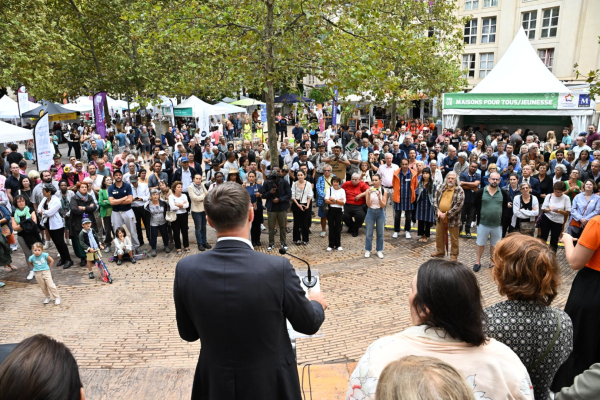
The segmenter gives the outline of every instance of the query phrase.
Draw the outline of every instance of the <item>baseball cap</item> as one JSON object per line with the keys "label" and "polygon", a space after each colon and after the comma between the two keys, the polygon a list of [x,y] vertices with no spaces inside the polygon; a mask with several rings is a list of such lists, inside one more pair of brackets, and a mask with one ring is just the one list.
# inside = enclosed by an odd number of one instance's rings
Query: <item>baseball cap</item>
{"label": "baseball cap", "polygon": [[375,150],[374,153],[375,154],[380,154],[380,151],[379,150]]}
{"label": "baseball cap", "polygon": [[138,182],[138,177],[135,175],[131,175],[129,179],[130,183],[133,183]]}
{"label": "baseball cap", "polygon": [[189,162],[189,161],[188,157],[182,157],[181,160],[181,162]]}
{"label": "baseball cap", "polygon": [[75,163],[75,166],[79,165],[83,165],[84,164],[80,161],[78,159]]}
{"label": "baseball cap", "polygon": [[586,136],[587,134],[587,132],[581,132],[580,131],[579,136]]}
{"label": "baseball cap", "polygon": [[165,151],[161,151],[163,150],[159,151],[159,153],[157,154],[161,155],[165,155],[166,154]]}
{"label": "baseball cap", "polygon": [[488,160],[488,159],[487,155],[482,155],[480,158],[480,160]]}
{"label": "baseball cap", "polygon": [[119,169],[115,169],[114,173],[113,171],[113,176],[117,174],[123,175],[122,171]]}
{"label": "baseball cap", "polygon": [[58,154],[55,154],[53,157],[53,159],[59,159],[62,157]]}
{"label": "baseball cap", "polygon": [[300,153],[299,151],[299,156],[307,155],[306,151],[301,151]]}

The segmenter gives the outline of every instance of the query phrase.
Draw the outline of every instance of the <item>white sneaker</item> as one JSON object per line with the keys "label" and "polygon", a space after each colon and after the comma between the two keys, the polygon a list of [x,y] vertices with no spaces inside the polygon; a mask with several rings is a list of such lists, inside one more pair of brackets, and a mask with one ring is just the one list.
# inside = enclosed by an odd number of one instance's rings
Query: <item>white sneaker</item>
{"label": "white sneaker", "polygon": [[45,241],[44,246],[43,244],[43,249],[46,250],[51,246],[51,242],[49,241]]}
{"label": "white sneaker", "polygon": [[61,302],[60,298],[56,298],[58,299],[55,299],[55,305],[60,305],[61,303]]}
{"label": "white sneaker", "polygon": [[326,251],[331,252],[332,250],[331,246],[330,248],[329,246],[326,250]]}
{"label": "white sneaker", "polygon": [[409,232],[406,232],[405,235],[406,239],[411,239],[411,236]]}
{"label": "white sneaker", "polygon": [[10,245],[10,248],[12,252],[14,252],[18,250],[18,245],[16,244],[12,244],[14,245]]}
{"label": "white sneaker", "polygon": [[52,300],[50,298],[46,298],[43,303],[46,304],[47,304]]}
{"label": "white sneaker", "polygon": [[343,251],[343,249],[341,246],[336,249],[339,251]]}
{"label": "white sneaker", "polygon": [[68,239],[68,246],[72,246],[72,240],[70,239]]}
{"label": "white sneaker", "polygon": [[398,232],[394,232],[392,236],[393,238],[397,238],[398,236]]}
{"label": "white sneaker", "polygon": [[365,254],[365,258],[370,258],[370,251],[366,251]]}
{"label": "white sneaker", "polygon": [[261,231],[266,231],[266,226],[265,228],[264,224],[261,224]]}
{"label": "white sneaker", "polygon": [[28,280],[32,280],[34,278],[34,274],[35,275],[33,270],[31,270],[28,275],[26,279]]}
{"label": "white sneaker", "polygon": [[384,257],[382,252],[380,251],[378,251],[377,254],[377,256],[381,259]]}
{"label": "white sneaker", "polygon": [[106,246],[104,250],[105,253],[110,253],[111,249],[110,246]]}

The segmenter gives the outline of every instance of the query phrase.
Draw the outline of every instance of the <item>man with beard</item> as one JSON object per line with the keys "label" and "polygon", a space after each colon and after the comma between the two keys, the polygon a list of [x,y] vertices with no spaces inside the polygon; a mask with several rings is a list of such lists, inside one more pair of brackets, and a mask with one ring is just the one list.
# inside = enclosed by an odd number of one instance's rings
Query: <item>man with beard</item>
{"label": "man with beard", "polygon": [[114,183],[108,189],[109,201],[112,207],[111,222],[114,232],[118,228],[125,225],[131,237],[131,240],[135,250],[140,246],[136,229],[136,220],[135,215],[132,209],[133,195],[131,185],[123,181],[123,173],[117,169],[114,173]]}
{"label": "man with beard", "polygon": [[495,250],[495,245],[502,237],[502,218],[503,210],[508,208],[509,196],[505,190],[499,189],[500,175],[496,172],[492,172],[489,177],[489,184],[485,187],[479,190],[475,195],[475,207],[477,215],[477,259],[473,269],[476,273],[480,270],[481,264],[481,259],[488,237],[490,240],[490,268],[494,267],[493,255]]}
{"label": "man with beard", "polygon": [[445,242],[447,231],[450,235],[450,249],[451,261],[456,261],[459,254],[459,228],[461,224],[461,212],[464,202],[464,192],[462,188],[456,184],[457,180],[456,174],[453,170],[447,173],[444,184],[440,185],[435,194],[434,201],[434,215],[437,221],[436,234],[436,251],[430,255],[433,257],[445,257]]}

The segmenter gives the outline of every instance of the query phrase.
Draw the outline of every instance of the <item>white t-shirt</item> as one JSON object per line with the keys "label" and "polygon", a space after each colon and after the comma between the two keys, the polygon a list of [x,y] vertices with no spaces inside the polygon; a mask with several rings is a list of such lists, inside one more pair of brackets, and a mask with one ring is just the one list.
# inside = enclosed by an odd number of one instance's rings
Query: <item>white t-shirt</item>
{"label": "white t-shirt", "polygon": [[[547,209],[551,208],[570,212],[571,208],[571,200],[567,195],[563,195],[559,197],[555,197],[552,193],[545,198],[542,209]],[[545,215],[553,222],[562,224],[564,221],[564,215],[556,212],[546,212]]]}
{"label": "white t-shirt", "polygon": [[[343,200],[345,204],[346,201],[346,194],[345,190],[341,189],[341,187],[337,190],[332,187],[326,191],[325,195],[325,199],[329,199],[330,197],[336,200],[344,199]],[[335,204],[331,204],[328,206],[335,208],[341,208],[343,211],[343,205]]]}

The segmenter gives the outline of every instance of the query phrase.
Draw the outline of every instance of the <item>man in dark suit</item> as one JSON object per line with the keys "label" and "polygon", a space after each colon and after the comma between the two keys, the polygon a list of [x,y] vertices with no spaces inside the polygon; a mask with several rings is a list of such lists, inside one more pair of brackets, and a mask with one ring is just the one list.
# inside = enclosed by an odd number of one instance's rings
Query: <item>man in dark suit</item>
{"label": "man in dark suit", "polygon": [[519,183],[526,182],[530,184],[531,190],[531,194],[540,200],[541,189],[540,188],[540,183],[538,179],[531,176],[532,170],[531,166],[525,164],[522,169],[522,176]]}
{"label": "man in dark suit", "polygon": [[[581,180],[584,181],[588,179],[591,179],[595,181],[597,185],[600,185],[600,160],[595,160],[591,162],[591,167],[590,169]],[[596,193],[599,192],[597,188]]]}
{"label": "man in dark suit", "polygon": [[178,330],[182,339],[192,342],[200,339],[202,348],[195,375],[191,399],[222,400],[251,400],[255,399],[300,400],[301,394],[296,361],[286,327],[287,319],[296,331],[306,334],[315,334],[322,324],[327,303],[321,293],[312,294],[307,298],[289,261],[284,258],[255,252],[248,238],[254,212],[248,193],[241,185],[227,181],[209,192],[204,202],[208,222],[217,232],[218,242],[211,251],[186,257],[177,264],[174,285],[174,297]]}

